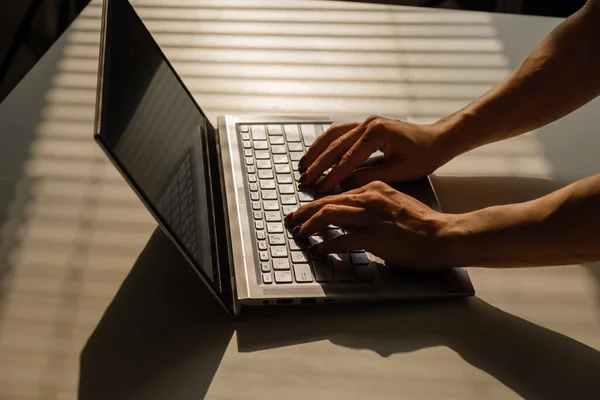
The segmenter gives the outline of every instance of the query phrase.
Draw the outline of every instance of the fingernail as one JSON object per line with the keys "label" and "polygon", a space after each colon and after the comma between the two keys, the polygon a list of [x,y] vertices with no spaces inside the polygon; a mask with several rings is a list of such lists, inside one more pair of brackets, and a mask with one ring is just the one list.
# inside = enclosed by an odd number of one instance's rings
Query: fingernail
{"label": "fingernail", "polygon": [[293,212],[284,217],[284,223],[287,225],[285,226],[289,225],[293,218]]}
{"label": "fingernail", "polygon": [[306,180],[308,176],[307,176],[306,172],[304,173],[300,176],[300,177],[298,181],[299,184],[303,184]]}
{"label": "fingernail", "polygon": [[304,169],[305,169],[305,164],[304,166],[305,160],[305,156],[302,156],[298,162],[298,164],[299,168]]}
{"label": "fingernail", "polygon": [[296,236],[299,233],[301,225],[297,225],[299,226],[294,227],[292,231],[291,232],[292,236]]}

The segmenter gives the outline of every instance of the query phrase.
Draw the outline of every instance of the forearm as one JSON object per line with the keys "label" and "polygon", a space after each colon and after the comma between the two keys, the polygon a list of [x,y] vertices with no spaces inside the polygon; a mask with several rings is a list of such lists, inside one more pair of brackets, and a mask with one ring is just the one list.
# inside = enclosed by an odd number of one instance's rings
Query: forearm
{"label": "forearm", "polygon": [[563,22],[536,47],[519,67],[503,81],[469,105],[463,109],[439,121],[445,136],[444,142],[453,156],[482,145],[518,135],[545,125],[573,111],[600,94],[600,51],[598,51],[598,38],[600,38],[600,0],[589,0],[586,6]]}
{"label": "forearm", "polygon": [[524,203],[493,207],[455,216],[448,231],[450,247],[449,252],[454,264],[464,266],[517,267],[573,264],[600,260],[600,175],[595,175],[538,199]]}

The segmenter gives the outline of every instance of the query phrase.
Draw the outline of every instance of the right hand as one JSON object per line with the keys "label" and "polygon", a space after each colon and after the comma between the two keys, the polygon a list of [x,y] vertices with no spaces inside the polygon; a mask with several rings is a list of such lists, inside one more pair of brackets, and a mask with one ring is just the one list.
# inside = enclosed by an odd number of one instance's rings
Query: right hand
{"label": "right hand", "polygon": [[[452,156],[446,154],[439,140],[441,128],[436,125],[419,125],[372,115],[361,123],[349,123],[333,126],[317,139],[309,149],[299,164],[302,174],[299,183],[306,186],[313,185],[326,169],[333,168],[316,189],[320,192],[326,192],[341,183],[344,189],[359,187],[376,180],[387,182],[407,181],[423,177],[433,172],[440,166],[450,160]],[[384,163],[378,166],[359,168],[377,150],[384,152]]]}

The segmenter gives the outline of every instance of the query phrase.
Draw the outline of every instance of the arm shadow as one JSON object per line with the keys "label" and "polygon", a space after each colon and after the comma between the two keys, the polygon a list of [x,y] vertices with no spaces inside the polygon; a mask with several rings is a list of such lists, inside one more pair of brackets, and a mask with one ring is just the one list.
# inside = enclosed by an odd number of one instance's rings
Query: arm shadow
{"label": "arm shadow", "polygon": [[239,351],[252,351],[324,340],[340,346],[356,349],[369,349],[383,357],[434,346],[446,346],[457,352],[465,361],[494,377],[524,398],[531,399],[597,398],[600,388],[600,352],[575,340],[502,311],[473,296],[467,299],[398,304],[322,306],[300,308],[282,307],[248,309],[236,328]]}
{"label": "arm shadow", "polygon": [[432,175],[431,179],[444,212],[453,213],[463,213],[492,206],[530,201],[548,194],[561,188],[565,185],[555,180],[529,177],[493,176],[476,177],[472,176],[446,176]]}

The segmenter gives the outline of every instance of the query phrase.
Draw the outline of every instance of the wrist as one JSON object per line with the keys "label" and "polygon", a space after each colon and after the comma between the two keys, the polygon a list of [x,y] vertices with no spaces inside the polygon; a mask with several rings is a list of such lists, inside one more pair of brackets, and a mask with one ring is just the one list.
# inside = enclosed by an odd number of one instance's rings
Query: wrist
{"label": "wrist", "polygon": [[464,110],[458,112],[442,118],[433,124],[434,130],[436,133],[436,146],[441,154],[445,154],[447,159],[445,162],[449,161],[459,155],[475,148],[483,144],[479,142],[482,138],[480,130],[477,126],[477,122],[478,118],[473,114]]}

